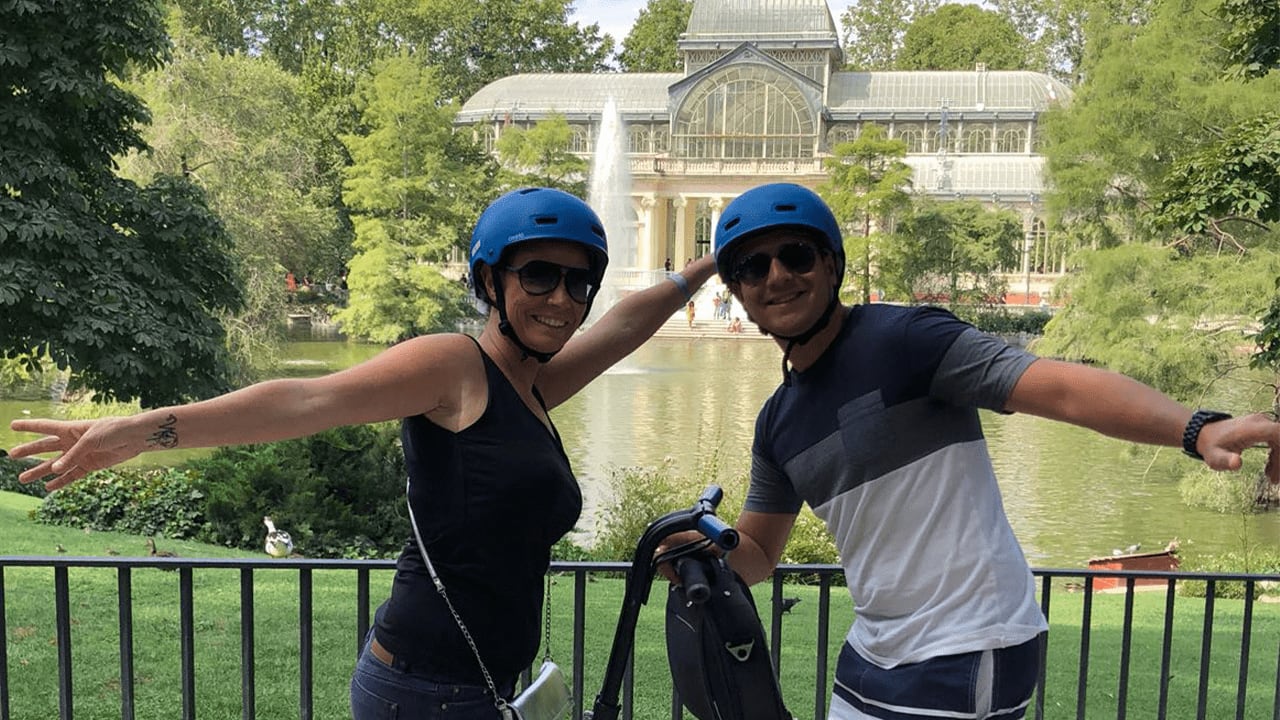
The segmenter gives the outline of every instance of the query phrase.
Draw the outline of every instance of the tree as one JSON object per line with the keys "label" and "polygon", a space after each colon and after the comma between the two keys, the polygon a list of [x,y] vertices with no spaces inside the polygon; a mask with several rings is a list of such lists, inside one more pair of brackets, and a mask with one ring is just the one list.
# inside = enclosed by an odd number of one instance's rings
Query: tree
{"label": "tree", "polygon": [[641,10],[628,36],[622,42],[623,49],[618,58],[623,72],[676,72],[683,69],[677,45],[678,36],[686,31],[693,6],[692,0],[651,0]]}
{"label": "tree", "polygon": [[917,17],[908,28],[903,38],[903,44],[895,66],[903,70],[972,70],[978,62],[993,70],[1018,70],[1026,67],[1026,56],[1021,39],[1011,22],[996,12],[965,4],[949,4]]}
{"label": "tree", "polygon": [[840,21],[843,29],[842,44],[844,48],[847,69],[859,71],[889,70],[895,67],[906,31],[913,20],[938,8],[942,0],[856,0],[842,15]]}
{"label": "tree", "polygon": [[1086,252],[1077,257],[1082,269],[1066,278],[1058,289],[1070,302],[1051,319],[1035,349],[1037,354],[1092,362],[1136,378],[1187,402],[1196,402],[1216,379],[1241,367],[1240,356],[1234,352],[1241,342],[1248,318],[1261,316],[1280,268],[1280,253],[1254,253],[1243,257],[1206,254],[1187,256],[1172,248],[1133,244],[1105,250]]}
{"label": "tree", "polygon": [[1042,122],[1049,180],[1053,188],[1047,199],[1052,213],[1066,221],[1091,225],[1090,234],[1100,238],[1103,246],[1126,241],[1147,241],[1158,237],[1145,217],[1153,197],[1160,195],[1171,169],[1203,143],[1219,138],[1226,128],[1273,109],[1280,84],[1274,76],[1249,84],[1225,80],[1212,39],[1221,36],[1210,9],[1217,0],[1187,0],[1159,5],[1146,25],[1119,25],[1091,33],[1084,65],[1087,81],[1079,86],[1070,105],[1046,114]]}
{"label": "tree", "polygon": [[992,0],[991,6],[1010,21],[1023,39],[1027,55],[1028,68],[1048,73],[1073,84],[1080,81],[1087,37],[1117,26],[1138,26],[1147,23],[1151,0]]}
{"label": "tree", "polygon": [[465,287],[442,276],[434,262],[444,259],[450,249],[463,246],[480,209],[492,195],[494,169],[485,165],[483,153],[466,134],[453,132],[451,122],[457,106],[443,100],[436,72],[403,55],[376,63],[374,74],[360,84],[357,99],[364,131],[343,138],[353,158],[344,187],[356,227],[355,254],[349,269],[349,306],[335,317],[347,334],[377,342],[392,342],[446,326],[465,312]]}
{"label": "tree", "polygon": [[949,303],[988,303],[1003,296],[1006,289],[1001,270],[1017,265],[1023,235],[1021,221],[1014,212],[1006,210],[988,210],[976,201],[940,202],[921,203],[899,221],[896,232],[886,242],[881,258],[881,278],[890,299],[913,302],[920,298],[945,300]]}
{"label": "tree", "polygon": [[831,208],[836,218],[846,230],[845,245],[846,257],[852,259],[858,269],[856,286],[860,289],[863,303],[869,303],[877,254],[875,246],[880,235],[893,221],[894,216],[910,206],[911,198],[907,191],[911,181],[911,169],[902,160],[908,148],[904,142],[888,138],[884,128],[875,124],[867,124],[859,137],[852,141],[838,144],[824,163],[830,179],[819,187],[818,191]]}
{"label": "tree", "polygon": [[145,406],[210,395],[228,389],[228,362],[220,314],[238,310],[243,298],[227,235],[197,187],[184,177],[158,176],[146,188],[116,175],[113,158],[144,147],[138,128],[149,119],[144,105],[114,82],[133,69],[155,69],[169,51],[157,4],[146,0],[126,0],[105,4],[83,0],[57,3],[6,3],[0,6],[0,25],[7,29],[0,61],[5,90],[0,93],[0,143],[6,160],[0,164],[0,334],[0,349],[5,355],[46,351],[62,367],[75,369],[74,384],[95,390],[103,399],[140,399]]}
{"label": "tree", "polygon": [[1245,78],[1260,78],[1280,65],[1280,2],[1276,0],[1222,0],[1219,13],[1227,29],[1223,42],[1227,55],[1227,63],[1232,73]]}
{"label": "tree", "polygon": [[1241,253],[1247,250],[1246,242],[1228,229],[1234,226],[1251,233],[1275,233],[1274,226],[1280,222],[1280,114],[1268,113],[1228,129],[1220,140],[1206,144],[1175,164],[1165,181],[1165,192],[1156,202],[1153,212],[1158,220],[1186,238],[1208,237],[1218,251],[1228,243]]}
{"label": "tree", "polygon": [[176,45],[171,62],[131,83],[153,111],[153,121],[146,134],[149,150],[121,158],[122,173],[143,181],[163,173],[182,174],[200,185],[234,241],[235,253],[246,273],[247,310],[227,323],[232,352],[245,368],[272,360],[283,325],[285,295],[283,279],[286,269],[319,280],[336,280],[349,257],[350,244],[326,192],[320,145],[305,132],[305,103],[299,78],[283,71],[269,56],[217,55],[204,41],[185,30],[176,14],[169,19]]}
{"label": "tree", "polygon": [[513,126],[505,129],[496,146],[503,166],[504,186],[511,188],[528,185],[558,188],[580,197],[585,195],[588,166],[586,161],[570,151],[571,129],[565,116],[553,113],[527,130]]}
{"label": "tree", "polygon": [[425,63],[438,68],[437,80],[444,98],[466,99],[487,83],[518,73],[591,72],[607,70],[614,51],[614,38],[601,34],[598,24],[584,26],[568,20],[572,0],[476,0],[470,3],[451,0],[393,0],[398,6],[391,18],[394,29],[404,38],[405,46]]}

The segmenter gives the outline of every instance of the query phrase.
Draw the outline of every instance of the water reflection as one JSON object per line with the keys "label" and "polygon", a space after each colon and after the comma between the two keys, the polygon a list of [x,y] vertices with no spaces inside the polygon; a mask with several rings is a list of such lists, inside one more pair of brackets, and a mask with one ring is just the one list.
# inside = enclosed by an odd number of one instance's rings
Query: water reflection
{"label": "water reflection", "polygon": [[[1176,483],[1177,473],[1193,464],[1174,449],[1157,450],[1109,439],[1081,429],[1026,416],[984,413],[983,420],[1009,518],[1033,566],[1082,566],[1088,558],[1140,542],[1144,549],[1157,549],[1176,536],[1188,553],[1238,551],[1247,542],[1273,547],[1280,539],[1280,513],[1244,518],[1188,508],[1181,501]],[[609,492],[608,476],[614,469],[636,465],[654,466],[668,459],[675,473],[689,481],[691,493],[712,477],[743,477],[748,472],[750,444],[757,410],[780,381],[779,352],[771,342],[654,339],[552,413],[585,491],[584,523],[591,523]],[[308,375],[337,370],[377,354],[380,347],[343,342],[301,341],[289,345],[287,374]],[[42,389],[30,388],[18,395],[0,396],[0,447],[11,447],[19,438],[7,429],[9,420],[29,414],[45,417],[56,410]],[[178,463],[184,456],[159,453],[142,456],[150,463]],[[1230,407],[1248,406],[1247,387],[1233,390],[1234,400],[1220,404]]]}

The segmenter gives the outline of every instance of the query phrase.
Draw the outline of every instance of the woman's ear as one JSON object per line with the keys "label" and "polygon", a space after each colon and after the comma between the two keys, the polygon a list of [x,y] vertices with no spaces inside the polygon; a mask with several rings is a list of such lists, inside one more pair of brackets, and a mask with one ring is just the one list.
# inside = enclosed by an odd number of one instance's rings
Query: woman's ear
{"label": "woman's ear", "polygon": [[483,299],[488,305],[493,306],[496,304],[494,298],[496,298],[495,283],[495,279],[492,267],[486,263],[481,263],[478,267],[478,276],[474,280],[477,284],[477,286],[483,288],[485,297]]}

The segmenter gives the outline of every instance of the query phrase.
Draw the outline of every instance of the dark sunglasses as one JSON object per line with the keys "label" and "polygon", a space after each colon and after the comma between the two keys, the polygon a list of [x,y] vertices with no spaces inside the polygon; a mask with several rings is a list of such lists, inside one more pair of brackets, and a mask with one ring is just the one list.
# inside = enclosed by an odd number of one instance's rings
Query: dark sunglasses
{"label": "dark sunglasses", "polygon": [[818,253],[814,246],[805,242],[794,242],[779,246],[775,253],[761,252],[752,253],[738,261],[734,267],[731,280],[755,285],[768,277],[775,256],[788,271],[799,274],[808,273],[814,268]]}
{"label": "dark sunglasses", "polygon": [[568,267],[547,261],[533,260],[520,267],[506,266],[506,269],[516,274],[523,290],[530,295],[539,296],[551,293],[558,287],[563,276],[566,290],[570,298],[578,303],[586,303],[596,283],[595,274],[589,269]]}

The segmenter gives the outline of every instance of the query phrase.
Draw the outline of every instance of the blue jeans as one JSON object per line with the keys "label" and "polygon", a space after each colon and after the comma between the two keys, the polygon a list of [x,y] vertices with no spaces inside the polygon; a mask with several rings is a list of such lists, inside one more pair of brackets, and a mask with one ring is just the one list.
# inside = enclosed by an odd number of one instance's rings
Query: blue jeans
{"label": "blue jeans", "polygon": [[[412,667],[398,659],[390,667],[369,651],[374,632],[371,628],[355,668],[350,687],[350,697],[353,720],[499,720],[499,714],[486,686],[440,682],[414,672]],[[499,691],[510,697],[512,689],[500,687]]]}

